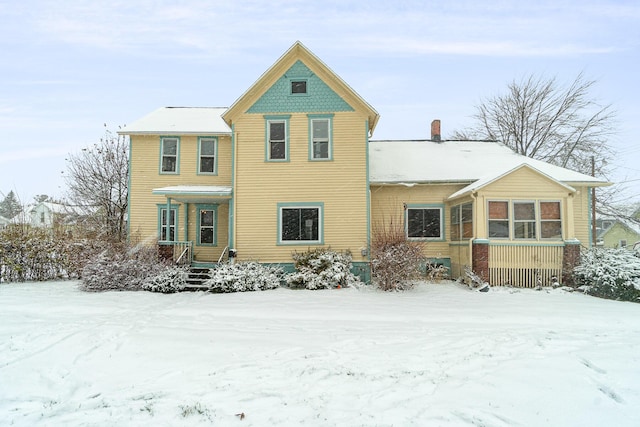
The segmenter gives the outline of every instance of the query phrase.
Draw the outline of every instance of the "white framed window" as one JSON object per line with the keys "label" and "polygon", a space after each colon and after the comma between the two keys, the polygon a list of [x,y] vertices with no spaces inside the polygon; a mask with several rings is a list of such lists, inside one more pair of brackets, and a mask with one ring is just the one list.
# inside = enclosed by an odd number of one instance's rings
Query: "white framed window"
{"label": "white framed window", "polygon": [[159,205],[159,241],[176,241],[176,237],[177,209],[172,207],[170,210],[170,214],[168,216],[168,211],[165,204],[164,207]]}
{"label": "white framed window", "polygon": [[160,147],[161,154],[160,163],[160,172],[166,174],[177,174],[179,171],[178,167],[179,157],[179,138],[175,137],[162,137]]}
{"label": "white framed window", "polygon": [[513,231],[514,239],[536,239],[536,213],[535,202],[531,201],[513,201]]}
{"label": "white framed window", "polygon": [[288,121],[289,116],[284,117],[266,117],[266,161],[288,161],[288,153],[289,149],[288,144]]}
{"label": "white framed window", "polygon": [[405,215],[406,233],[407,237],[411,239],[422,239],[439,240],[444,238],[444,232],[443,207],[439,206],[419,205],[411,205],[407,207]]}
{"label": "white framed window", "polygon": [[518,240],[562,240],[562,233],[561,202],[544,200],[515,200],[509,201],[497,200],[488,202],[487,206],[488,228],[488,237]]}
{"label": "white framed window", "polygon": [[217,137],[202,137],[198,139],[198,174],[204,174],[215,175],[217,172]]}
{"label": "white framed window", "polygon": [[315,118],[311,117],[309,121],[310,133],[310,160],[330,160],[332,156],[332,144],[331,137],[332,131],[331,127],[332,121],[330,117]]}
{"label": "white framed window", "polygon": [[217,205],[197,205],[197,245],[202,246],[213,246],[217,245],[217,235],[216,231],[217,221]]}
{"label": "white framed window", "polygon": [[452,242],[453,241],[465,240],[473,238],[473,207],[472,203],[465,203],[467,204],[457,205],[452,207],[450,212],[451,220],[451,227],[450,232]]}
{"label": "white framed window", "polygon": [[281,244],[293,244],[300,243],[304,244],[315,243],[321,244],[323,240],[322,217],[323,213],[323,205],[310,203],[296,204],[283,203],[278,205],[278,227],[279,231],[278,242]]}

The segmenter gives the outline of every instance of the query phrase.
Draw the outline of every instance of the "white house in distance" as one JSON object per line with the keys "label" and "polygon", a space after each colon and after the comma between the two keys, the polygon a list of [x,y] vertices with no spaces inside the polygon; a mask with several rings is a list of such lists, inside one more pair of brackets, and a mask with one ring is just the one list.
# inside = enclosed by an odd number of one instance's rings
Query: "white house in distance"
{"label": "white house in distance", "polygon": [[29,221],[32,226],[43,227],[52,227],[56,220],[70,213],[70,208],[64,205],[52,202],[40,202],[29,210]]}
{"label": "white house in distance", "polygon": [[2,216],[0,216],[0,229],[2,229],[6,227],[7,225],[11,223],[11,220],[8,219]]}

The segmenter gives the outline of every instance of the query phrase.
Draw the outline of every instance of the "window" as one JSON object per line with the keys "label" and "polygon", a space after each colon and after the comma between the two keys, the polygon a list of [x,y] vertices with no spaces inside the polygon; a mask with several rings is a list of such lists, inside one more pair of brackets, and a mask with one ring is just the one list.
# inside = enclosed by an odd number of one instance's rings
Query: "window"
{"label": "window", "polygon": [[627,245],[627,240],[625,239],[623,239],[619,241],[619,247],[621,248],[625,248]]}
{"label": "window", "polygon": [[207,245],[214,246],[217,244],[216,233],[217,211],[217,206],[207,205],[205,206],[197,206],[198,215],[197,222],[197,245]]}
{"label": "window", "polygon": [[535,202],[513,202],[514,216],[513,227],[514,239],[536,239],[536,223]]}
{"label": "window", "polygon": [[506,201],[488,201],[488,207],[489,213],[488,217],[489,227],[488,234],[490,238],[509,238],[509,203]]}
{"label": "window", "polygon": [[310,119],[311,129],[311,159],[316,160],[323,160],[330,159],[330,142],[331,140],[330,135],[331,131],[330,120],[329,118],[325,118],[321,119]]}
{"label": "window", "polygon": [[279,205],[279,224],[280,234],[279,239],[280,243],[294,243],[298,242],[311,243],[321,243],[322,239],[322,226],[321,222],[322,210],[322,206],[307,206]]}
{"label": "window", "polygon": [[288,157],[287,136],[288,131],[287,128],[287,124],[288,120],[284,119],[267,119],[267,149],[266,158],[270,161],[286,161]]}
{"label": "window", "polygon": [[305,80],[292,80],[291,83],[291,94],[295,95],[306,94],[307,94],[307,81]]}
{"label": "window", "polygon": [[217,138],[200,138],[199,143],[198,174],[214,174],[217,172],[216,167]]}
{"label": "window", "polygon": [[[495,238],[530,239],[547,239],[558,240],[562,239],[561,201],[488,201],[488,214],[489,238]],[[509,212],[513,213],[513,217],[510,221]]]}
{"label": "window", "polygon": [[541,225],[540,230],[542,239],[562,239],[562,228],[560,202],[556,201],[550,202],[544,202],[540,201],[540,219]]}
{"label": "window", "polygon": [[172,208],[170,214],[170,218],[168,218],[167,211],[166,207],[162,208],[161,206],[160,211],[160,241],[176,241],[176,236],[175,229],[176,231],[177,212],[177,208]]}
{"label": "window", "polygon": [[161,138],[161,173],[178,173],[178,154],[179,138]]}
{"label": "window", "polygon": [[473,238],[473,210],[472,203],[462,204],[451,208],[451,230],[450,232],[452,241],[468,239]]}
{"label": "window", "polygon": [[441,239],[443,236],[442,230],[443,226],[443,221],[441,220],[443,208],[437,207],[420,208],[412,207],[408,207],[406,213],[406,222],[407,238],[413,238],[436,239]]}

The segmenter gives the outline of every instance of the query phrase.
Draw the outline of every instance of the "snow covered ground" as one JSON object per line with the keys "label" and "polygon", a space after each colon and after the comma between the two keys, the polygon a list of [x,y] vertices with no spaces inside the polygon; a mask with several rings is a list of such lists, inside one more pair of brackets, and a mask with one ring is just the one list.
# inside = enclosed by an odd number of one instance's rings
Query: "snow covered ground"
{"label": "snow covered ground", "polygon": [[0,425],[26,426],[476,426],[640,426],[640,304],[610,301],[559,291],[493,289],[488,293],[473,292],[453,283],[425,284],[405,293],[383,293],[370,288],[317,291],[278,290],[235,294],[186,293],[167,295],[138,292],[83,293],[74,282],[0,284]]}

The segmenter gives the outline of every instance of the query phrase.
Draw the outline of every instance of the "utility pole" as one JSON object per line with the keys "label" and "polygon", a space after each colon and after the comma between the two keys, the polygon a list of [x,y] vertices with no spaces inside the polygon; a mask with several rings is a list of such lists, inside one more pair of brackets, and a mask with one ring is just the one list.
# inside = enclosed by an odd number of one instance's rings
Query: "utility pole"
{"label": "utility pole", "polygon": [[[592,243],[595,247],[597,243],[597,238],[596,215],[596,194],[595,187],[592,187],[591,192],[592,192],[591,196],[592,224]],[[595,177],[595,157],[591,155],[592,176]]]}

